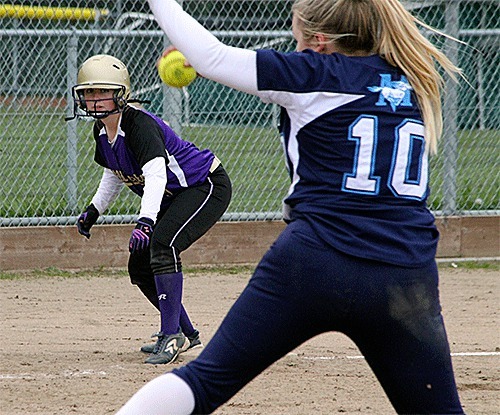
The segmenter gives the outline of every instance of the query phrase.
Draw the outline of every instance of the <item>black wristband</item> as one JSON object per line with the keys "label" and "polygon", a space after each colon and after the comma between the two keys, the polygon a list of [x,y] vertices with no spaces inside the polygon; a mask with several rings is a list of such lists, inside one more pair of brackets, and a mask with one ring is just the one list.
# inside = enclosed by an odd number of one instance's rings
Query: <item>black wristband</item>
{"label": "black wristband", "polygon": [[142,217],[138,219],[137,222],[138,225],[142,224],[143,225],[147,225],[151,227],[152,229],[154,226],[154,221],[151,219],[146,217]]}

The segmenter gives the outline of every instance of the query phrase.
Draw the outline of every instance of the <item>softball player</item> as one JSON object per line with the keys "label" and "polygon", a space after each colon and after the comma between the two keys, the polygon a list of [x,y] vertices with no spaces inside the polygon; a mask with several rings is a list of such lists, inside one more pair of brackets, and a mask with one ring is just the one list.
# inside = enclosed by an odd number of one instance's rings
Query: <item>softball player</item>
{"label": "softball player", "polygon": [[154,379],[131,398],[118,415],[211,413],[265,369],[311,337],[329,331],[343,332],[357,344],[398,413],[425,414],[463,414],[456,387],[447,337],[441,313],[435,257],[438,235],[433,216],[425,205],[428,193],[428,156],[441,132],[440,77],[434,62],[452,75],[460,71],[417,31],[416,21],[397,0],[297,0],[293,6],[292,30],[297,43],[297,52],[281,53],[270,50],[253,51],[225,46],[182,10],[175,0],[148,0],[153,13],[167,36],[203,76],[281,106],[280,133],[292,184],[284,202],[287,227],[260,261],[251,279],[202,353],[187,365]]}
{"label": "softball player", "polygon": [[216,156],[208,149],[200,150],[194,144],[180,139],[164,121],[143,109],[135,108],[127,102],[130,95],[130,79],[126,66],[116,58],[108,55],[96,55],[84,62],[78,73],[78,83],[73,89],[76,117],[80,114],[96,118],[93,133],[96,144],[95,161],[104,168],[101,182],[90,204],[78,220],[77,224],[79,233],[89,238],[91,227],[116,197],[124,184],[141,198],[139,218],[130,238],[128,270],[131,280],[160,312],[161,325],[156,344],[145,345],[140,350],[150,354],[145,363],[164,364],[173,362],[180,352],[202,345],[197,331],[193,326],[181,302],[182,296],[183,275],[180,254],[210,229],[224,213],[231,199],[231,185],[229,177]]}

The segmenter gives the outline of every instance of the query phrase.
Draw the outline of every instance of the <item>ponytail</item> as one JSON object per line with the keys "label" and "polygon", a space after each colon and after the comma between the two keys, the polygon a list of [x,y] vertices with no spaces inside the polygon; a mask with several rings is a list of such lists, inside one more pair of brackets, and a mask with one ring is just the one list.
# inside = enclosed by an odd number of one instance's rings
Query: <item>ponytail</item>
{"label": "ponytail", "polygon": [[375,45],[375,52],[384,58],[392,65],[398,67],[403,71],[416,94],[426,130],[426,140],[431,153],[437,153],[437,142],[441,135],[443,127],[441,101],[441,92],[444,86],[443,78],[436,67],[436,63],[448,73],[454,81],[458,80],[454,74],[461,74],[461,70],[456,66],[428,40],[418,31],[417,24],[435,33],[449,37],[423,23],[410,14],[398,0],[372,0],[374,6],[378,13],[380,21],[379,35]]}

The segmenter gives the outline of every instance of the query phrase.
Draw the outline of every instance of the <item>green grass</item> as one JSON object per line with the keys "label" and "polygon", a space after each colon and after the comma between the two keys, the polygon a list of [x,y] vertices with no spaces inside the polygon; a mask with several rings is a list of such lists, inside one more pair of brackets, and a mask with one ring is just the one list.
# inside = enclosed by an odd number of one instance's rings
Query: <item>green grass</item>
{"label": "green grass", "polygon": [[[77,270],[67,270],[54,267],[22,271],[0,271],[0,280],[11,280],[32,278],[36,279],[45,278],[89,278],[110,277],[115,278],[128,277],[128,271],[124,268],[108,268],[102,267]],[[231,275],[246,274],[249,278],[253,272],[255,265],[215,265],[213,266],[198,266],[184,267],[183,272],[190,277],[195,277],[201,274],[226,274]]]}
{"label": "green grass", "polygon": [[[500,161],[499,156],[500,130],[466,130],[459,132],[457,148],[458,155],[457,160],[455,188],[457,192],[457,198],[456,205],[459,210],[496,210],[500,209],[499,202],[500,176],[498,167]],[[431,196],[429,200],[429,205],[432,210],[439,210],[443,208],[443,190],[445,181],[450,181],[451,173],[445,170],[444,163],[445,157],[442,148],[438,156],[431,157],[431,176],[430,180],[431,186]]]}
{"label": "green grass", "polygon": [[[129,277],[125,268],[103,268],[105,267],[77,270],[65,270],[53,267],[42,269],[37,269],[26,271],[0,271],[0,280],[11,280],[33,278],[33,279],[50,278],[94,278],[107,277],[116,278]],[[203,266],[190,266],[183,269],[184,274],[193,277],[203,274],[246,275],[249,279],[255,269],[255,265],[247,264],[249,265],[225,265]],[[480,260],[474,261],[452,261],[440,262],[438,265],[440,269],[452,268],[476,270],[500,271],[500,261],[484,261]]]}
{"label": "green grass", "polygon": [[439,264],[439,268],[454,268],[476,270],[481,269],[493,271],[500,271],[500,261],[484,261],[479,259],[476,261],[453,261],[453,260],[441,262]]}
{"label": "green grass", "polygon": [[51,278],[55,277],[62,278],[85,278],[108,277],[116,277],[116,278],[128,276],[126,269],[114,268],[106,268],[102,267],[98,268],[77,270],[65,270],[54,267],[49,267],[42,269],[37,269],[22,271],[0,271],[0,280],[13,280],[27,278]]}
{"label": "green grass", "polygon": [[[68,184],[67,127],[62,114],[43,109],[44,113],[24,112],[0,112],[0,163],[3,175],[2,196],[0,200],[0,217],[50,217],[78,215],[89,202],[97,187],[101,174],[101,168],[93,162],[94,144],[91,135],[92,123],[78,122],[77,129],[79,140],[76,150],[78,155],[76,160],[77,182]],[[233,182],[233,198],[227,213],[243,212],[247,213],[280,212],[282,199],[288,190],[289,180],[283,161],[283,155],[277,131],[274,127],[228,126],[184,126],[181,135],[201,148],[210,148],[220,157]],[[484,210],[499,209],[498,143],[500,139],[500,132],[496,130],[480,131],[460,131],[458,147],[459,151],[456,178],[457,210]],[[431,209],[438,210],[443,209],[443,183],[449,180],[449,172],[444,171],[443,162],[444,158],[442,154],[431,160],[431,196],[429,200]],[[137,214],[141,200],[125,188],[107,214]],[[76,188],[76,203],[72,203],[71,193]]]}
{"label": "green grass", "polygon": [[[9,183],[5,195],[0,201],[0,217],[35,217],[76,215],[88,204],[98,185],[103,170],[93,162],[94,144],[91,134],[91,123],[78,122],[77,167],[77,206],[71,206],[67,188],[74,190],[75,184],[68,185],[67,132],[62,116],[39,114],[33,124],[33,114],[18,114],[4,117],[0,112],[0,162],[3,167],[4,183]],[[233,181],[233,198],[228,212],[260,212],[281,210],[281,198],[286,194],[288,183],[277,132],[271,128],[243,128],[214,126],[210,127],[184,127],[182,137],[193,142],[200,148],[209,148],[219,156]],[[138,197],[125,189],[107,214],[136,214],[141,203]]]}

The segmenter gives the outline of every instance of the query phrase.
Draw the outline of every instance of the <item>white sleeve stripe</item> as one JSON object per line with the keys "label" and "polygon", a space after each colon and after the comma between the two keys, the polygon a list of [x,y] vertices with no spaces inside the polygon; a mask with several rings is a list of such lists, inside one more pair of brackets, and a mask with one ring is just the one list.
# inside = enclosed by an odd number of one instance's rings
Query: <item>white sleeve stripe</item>
{"label": "white sleeve stripe", "polygon": [[176,158],[172,155],[168,154],[168,152],[167,151],[168,163],[169,161],[168,167],[170,171],[174,174],[179,182],[180,186],[184,187],[188,187],[187,179],[186,178],[184,172],[178,163]]}

